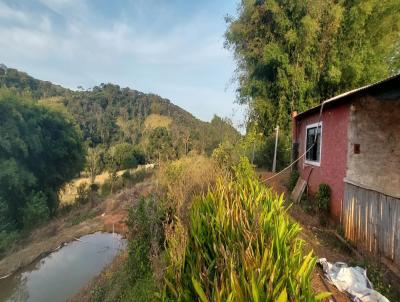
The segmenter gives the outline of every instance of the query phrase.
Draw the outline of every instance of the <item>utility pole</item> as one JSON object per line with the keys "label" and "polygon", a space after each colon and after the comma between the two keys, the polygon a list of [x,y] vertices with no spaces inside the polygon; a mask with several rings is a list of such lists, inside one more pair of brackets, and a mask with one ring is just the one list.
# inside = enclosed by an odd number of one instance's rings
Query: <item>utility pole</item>
{"label": "utility pole", "polygon": [[274,174],[276,171],[276,163],[277,151],[278,141],[279,129],[279,125],[277,125],[276,130],[275,128],[276,132],[275,146],[274,155],[272,171]]}
{"label": "utility pole", "polygon": [[[252,154],[252,158],[251,162],[252,166],[254,164],[255,150],[255,146],[258,133],[257,131],[254,135],[253,147]],[[257,123],[258,125],[257,121],[255,122],[256,128],[257,130]]]}

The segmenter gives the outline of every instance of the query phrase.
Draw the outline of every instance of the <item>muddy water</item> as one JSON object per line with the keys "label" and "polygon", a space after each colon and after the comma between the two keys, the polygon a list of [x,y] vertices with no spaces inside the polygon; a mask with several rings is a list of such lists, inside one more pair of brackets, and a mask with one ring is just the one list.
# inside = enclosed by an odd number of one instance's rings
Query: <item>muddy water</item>
{"label": "muddy water", "polygon": [[49,301],[53,302],[60,301],[64,301],[72,296],[92,278],[98,274],[105,266],[111,262],[118,252],[126,247],[126,242],[118,234],[98,233],[84,236],[77,240],[69,243],[57,251],[25,268],[16,274],[8,278],[0,280],[0,301],[23,301],[42,302]]}

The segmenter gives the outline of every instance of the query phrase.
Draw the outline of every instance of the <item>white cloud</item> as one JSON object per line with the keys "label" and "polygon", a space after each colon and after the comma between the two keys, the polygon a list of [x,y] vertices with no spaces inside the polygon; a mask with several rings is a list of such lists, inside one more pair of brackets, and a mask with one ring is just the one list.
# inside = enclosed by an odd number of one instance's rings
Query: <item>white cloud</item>
{"label": "white cloud", "polygon": [[[154,33],[145,32],[123,23],[115,23],[111,28],[99,28],[77,21],[68,23],[65,32],[56,32],[52,29],[52,25],[49,16],[39,16],[40,21],[27,27],[14,26],[10,27],[0,27],[0,44],[9,49],[19,49],[21,54],[30,57],[34,55],[63,55],[67,58],[74,59],[78,56],[89,60],[110,59],[117,55],[130,56],[143,63],[158,64],[202,64],[217,60],[225,59],[228,55],[222,47],[222,38],[216,35],[203,37],[209,33],[198,31],[201,20],[195,20],[183,26],[178,26],[162,37]],[[25,16],[25,20],[33,19]]]}
{"label": "white cloud", "polygon": [[5,3],[0,2],[0,19],[5,19],[22,22],[27,22],[29,18],[28,18],[27,14],[19,10],[12,8]]}
{"label": "white cloud", "polygon": [[68,13],[72,13],[80,15],[86,14],[88,10],[85,0],[39,0],[40,3],[48,8],[53,11],[61,15]]}

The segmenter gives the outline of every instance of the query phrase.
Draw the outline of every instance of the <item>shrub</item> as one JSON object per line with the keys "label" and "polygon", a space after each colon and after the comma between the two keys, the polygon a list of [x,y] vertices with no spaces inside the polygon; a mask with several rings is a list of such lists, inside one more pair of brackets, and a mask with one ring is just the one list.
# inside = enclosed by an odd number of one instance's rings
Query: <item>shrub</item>
{"label": "shrub", "polygon": [[130,278],[132,282],[136,282],[139,279],[151,269],[150,264],[150,249],[151,245],[150,241],[151,235],[151,225],[149,220],[148,205],[148,201],[145,199],[141,199],[136,207],[131,208],[129,212],[127,224],[129,228],[131,238],[129,241],[129,254],[127,267],[130,273]]}
{"label": "shrub", "polygon": [[251,179],[255,178],[255,174],[254,170],[247,157],[241,156],[239,162],[236,166],[233,166],[233,169],[235,177],[240,181],[246,181],[247,179]]}
{"label": "shrub", "polygon": [[219,167],[227,170],[231,170],[231,168],[239,162],[240,157],[239,153],[235,147],[234,145],[227,141],[220,143],[218,147],[213,151],[212,156],[213,160],[216,162]]}
{"label": "shrub", "polygon": [[115,171],[137,167],[138,164],[143,163],[143,153],[135,146],[131,144],[125,143],[120,143],[111,147],[108,151],[105,157],[106,164],[107,170],[111,171]]}
{"label": "shrub", "polygon": [[124,180],[128,180],[132,177],[131,176],[130,170],[125,170],[121,176]]}
{"label": "shrub", "polygon": [[328,213],[329,211],[329,206],[330,202],[331,192],[330,188],[328,184],[323,183],[319,185],[317,193],[316,192],[315,198],[317,202],[317,206],[320,212],[324,213]]}
{"label": "shrub", "polygon": [[107,180],[105,180],[103,184],[102,184],[100,188],[100,192],[101,196],[105,197],[111,193],[111,187],[110,182],[107,178]]}
{"label": "shrub", "polygon": [[289,180],[288,187],[289,191],[293,191],[293,190],[295,187],[298,179],[300,175],[297,169],[293,169],[291,172]]}
{"label": "shrub", "polygon": [[[283,205],[283,196],[278,196],[264,186],[255,177],[243,177],[242,172],[246,164],[243,160],[240,168],[235,169],[236,179],[220,177],[214,188],[208,191],[207,195],[196,197],[191,208],[190,225],[185,253],[179,267],[169,267],[166,276],[166,283],[162,296],[163,301],[177,300],[182,301],[317,301],[329,296],[326,292],[315,296],[311,287],[310,279],[316,260],[311,251],[305,258],[303,252],[303,241],[296,237],[301,227],[289,218]],[[168,252],[173,252],[169,247]]]}
{"label": "shrub", "polygon": [[131,184],[132,185],[139,183],[143,181],[148,177],[152,175],[153,172],[151,171],[147,171],[144,169],[139,169],[141,170],[137,170],[130,174],[130,178]]}
{"label": "shrub", "polygon": [[126,223],[129,229],[129,233],[128,258],[126,266],[131,283],[134,283],[146,277],[149,272],[151,272],[151,260],[152,254],[158,254],[159,245],[162,241],[162,226],[163,214],[160,207],[157,206],[154,198],[143,198],[139,200],[138,204],[129,209],[128,218]]}
{"label": "shrub", "polygon": [[90,191],[94,193],[97,193],[99,189],[100,188],[98,184],[94,183],[91,183],[89,186]]}
{"label": "shrub", "polygon": [[71,212],[72,210],[72,209],[77,205],[73,203],[70,203],[66,204],[62,204],[58,209],[57,214],[58,216],[62,216],[67,214]]}
{"label": "shrub", "polygon": [[10,219],[9,210],[7,203],[0,197],[0,231],[7,230],[11,230],[15,228],[15,223]]}
{"label": "shrub", "polygon": [[84,182],[80,184],[79,185],[76,190],[77,193],[75,199],[75,203],[79,205],[83,205],[89,202],[90,200],[90,190],[87,185],[88,184]]}
{"label": "shrub", "polygon": [[23,224],[25,229],[30,229],[41,224],[45,222],[49,219],[50,212],[47,203],[47,198],[45,194],[41,192],[38,192],[33,195],[30,202],[26,204],[22,211]]}
{"label": "shrub", "polygon": [[16,242],[17,241],[19,237],[19,233],[15,231],[8,232],[6,231],[1,231],[0,234],[0,256],[4,255],[7,251],[9,251],[12,246],[12,244]]}

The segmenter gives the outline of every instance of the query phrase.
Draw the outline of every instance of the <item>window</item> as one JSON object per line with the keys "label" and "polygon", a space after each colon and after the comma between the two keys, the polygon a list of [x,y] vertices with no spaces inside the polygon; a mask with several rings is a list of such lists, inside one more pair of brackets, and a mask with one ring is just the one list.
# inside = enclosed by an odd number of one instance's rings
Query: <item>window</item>
{"label": "window", "polygon": [[305,162],[309,164],[317,165],[319,166],[320,165],[321,155],[321,143],[322,123],[315,123],[317,124],[308,125],[306,128],[306,158]]}

